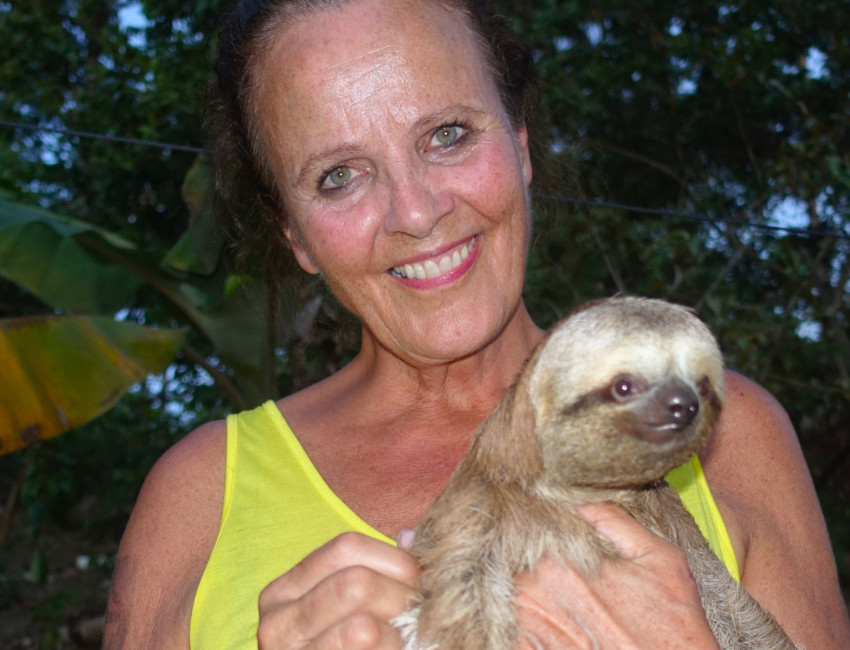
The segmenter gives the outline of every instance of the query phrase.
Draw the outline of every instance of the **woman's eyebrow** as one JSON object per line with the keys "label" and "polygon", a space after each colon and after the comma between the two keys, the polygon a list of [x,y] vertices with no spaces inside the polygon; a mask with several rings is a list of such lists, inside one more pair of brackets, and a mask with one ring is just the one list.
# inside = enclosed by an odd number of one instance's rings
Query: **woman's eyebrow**
{"label": "woman's eyebrow", "polygon": [[473,117],[485,114],[485,111],[462,104],[453,104],[434,112],[426,115],[417,119],[410,128],[411,132],[417,133],[426,128],[432,126],[437,126],[457,119],[460,117]]}
{"label": "woman's eyebrow", "polygon": [[343,160],[361,154],[362,150],[357,146],[353,144],[343,144],[320,151],[310,155],[301,166],[296,176],[296,184],[300,185],[309,180],[308,177],[318,165],[324,171],[325,165],[321,162],[332,160]]}

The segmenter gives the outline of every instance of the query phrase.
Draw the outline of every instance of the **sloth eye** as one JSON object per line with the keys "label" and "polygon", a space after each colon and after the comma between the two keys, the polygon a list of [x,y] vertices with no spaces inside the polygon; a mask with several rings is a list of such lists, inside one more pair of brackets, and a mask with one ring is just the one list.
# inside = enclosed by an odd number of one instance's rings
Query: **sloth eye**
{"label": "sloth eye", "polygon": [[635,382],[631,377],[625,376],[618,376],[612,383],[611,388],[612,396],[617,400],[624,400],[629,398],[635,394],[638,390]]}

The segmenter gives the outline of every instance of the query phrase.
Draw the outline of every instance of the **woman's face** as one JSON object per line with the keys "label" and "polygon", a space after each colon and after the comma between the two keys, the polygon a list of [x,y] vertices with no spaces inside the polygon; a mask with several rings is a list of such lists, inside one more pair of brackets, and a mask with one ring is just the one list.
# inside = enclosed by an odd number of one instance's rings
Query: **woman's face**
{"label": "woman's face", "polygon": [[482,348],[501,332],[519,305],[529,232],[525,191],[531,175],[525,130],[513,130],[474,38],[457,14],[422,0],[354,0],[339,9],[319,11],[288,21],[256,70],[254,88],[261,137],[290,218],[286,229],[299,263],[307,272],[321,272],[332,291],[362,322],[381,344],[408,361],[431,363],[461,358]]}

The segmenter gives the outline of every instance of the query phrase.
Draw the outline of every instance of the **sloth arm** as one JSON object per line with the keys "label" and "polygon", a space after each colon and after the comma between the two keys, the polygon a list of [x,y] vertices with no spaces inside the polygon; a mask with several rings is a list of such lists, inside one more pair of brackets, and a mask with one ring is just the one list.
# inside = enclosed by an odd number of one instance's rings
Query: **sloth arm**
{"label": "sloth arm", "polygon": [[850,648],[850,624],[838,584],[836,567],[824,520],[810,475],[795,432],[785,411],[770,393],[754,382],[733,372],[727,372],[726,403],[712,439],[700,455],[708,481],[727,526],[738,559],[743,585],[777,620],[798,645],[808,648]]}

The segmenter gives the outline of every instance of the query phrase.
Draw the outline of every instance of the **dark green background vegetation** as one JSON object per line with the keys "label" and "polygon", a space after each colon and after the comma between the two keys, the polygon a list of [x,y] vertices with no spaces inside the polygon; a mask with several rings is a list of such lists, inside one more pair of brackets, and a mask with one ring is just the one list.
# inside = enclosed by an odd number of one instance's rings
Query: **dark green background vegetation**
{"label": "dark green background vegetation", "polygon": [[[745,0],[732,4],[702,0],[676,4],[659,0],[503,0],[498,2],[539,54],[541,135],[567,174],[538,188],[535,198],[535,232],[526,291],[528,305],[540,324],[548,325],[582,301],[620,291],[665,297],[695,307],[719,336],[729,366],[761,382],[781,400],[795,424],[826,515],[844,585],[850,585],[850,284],[850,1]],[[0,460],[0,496],[3,500],[0,558],[0,631],[0,646],[21,647],[26,636],[38,647],[75,647],[66,638],[75,621],[100,612],[116,544],[141,481],[156,457],[195,424],[228,412],[239,401],[221,387],[232,371],[209,341],[195,331],[189,341],[211,371],[222,373],[217,384],[185,354],[164,373],[132,391],[108,414],[82,428]],[[141,0],[146,26],[128,29],[118,19],[127,2],[103,0],[0,0],[0,120],[199,146],[203,91],[223,1]],[[117,232],[149,251],[167,251],[187,228],[189,213],[181,195],[181,182],[195,160],[194,153],[0,125],[0,191],[13,200],[33,203]],[[278,385],[264,388],[270,397],[310,383],[345,362],[357,342],[351,319],[317,286],[301,285],[283,315],[274,364]],[[123,314],[131,320],[168,327],[185,324],[182,314],[150,286],[141,288]],[[48,312],[49,308],[11,283],[0,280],[0,317]],[[89,569],[77,568],[76,555],[91,556]]]}

